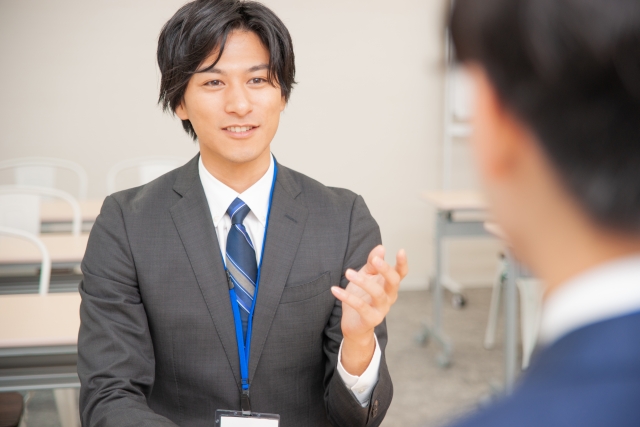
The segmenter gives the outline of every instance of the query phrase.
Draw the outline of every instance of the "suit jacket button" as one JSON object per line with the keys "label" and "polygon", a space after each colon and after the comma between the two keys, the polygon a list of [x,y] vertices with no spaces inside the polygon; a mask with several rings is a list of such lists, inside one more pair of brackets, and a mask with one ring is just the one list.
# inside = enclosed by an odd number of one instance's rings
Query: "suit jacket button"
{"label": "suit jacket button", "polygon": [[378,404],[379,404],[378,400],[375,400],[373,406],[372,415],[374,419],[377,416],[378,412]]}

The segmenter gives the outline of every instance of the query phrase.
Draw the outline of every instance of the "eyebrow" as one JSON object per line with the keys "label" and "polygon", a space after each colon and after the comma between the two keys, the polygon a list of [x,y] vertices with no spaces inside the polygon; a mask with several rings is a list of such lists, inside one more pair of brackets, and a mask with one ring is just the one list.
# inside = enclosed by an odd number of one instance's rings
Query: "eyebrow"
{"label": "eyebrow", "polygon": [[[211,68],[207,67],[203,69],[195,72],[198,73],[215,73],[223,75],[226,75],[226,72],[220,69],[216,68]],[[269,65],[265,63],[253,66],[246,70],[249,72],[249,73],[267,69],[269,68]]]}

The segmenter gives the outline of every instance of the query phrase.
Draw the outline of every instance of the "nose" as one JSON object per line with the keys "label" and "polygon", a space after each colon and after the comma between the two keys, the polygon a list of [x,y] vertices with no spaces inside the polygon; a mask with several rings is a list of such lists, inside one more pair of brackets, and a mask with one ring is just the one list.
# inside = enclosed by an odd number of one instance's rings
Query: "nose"
{"label": "nose", "polygon": [[226,92],[227,97],[225,105],[225,112],[229,114],[233,114],[241,117],[245,116],[252,111],[252,106],[247,89],[241,85],[231,85]]}

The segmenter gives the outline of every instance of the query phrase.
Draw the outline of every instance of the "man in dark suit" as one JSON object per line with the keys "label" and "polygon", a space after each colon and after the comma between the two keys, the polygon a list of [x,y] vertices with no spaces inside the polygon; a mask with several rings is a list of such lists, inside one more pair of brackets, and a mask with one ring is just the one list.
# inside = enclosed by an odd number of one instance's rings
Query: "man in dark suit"
{"label": "man in dark suit", "polygon": [[[392,386],[384,356],[387,337],[384,319],[408,270],[404,251],[398,252],[396,268],[385,263],[379,230],[361,197],[347,190],[327,187],[276,162],[269,149],[294,81],[295,66],[291,40],[285,25],[268,9],[259,3],[230,0],[197,0],[182,7],[163,28],[159,41],[158,60],[162,75],[160,103],[180,118],[186,131],[199,142],[200,154],[185,165],[148,184],[108,196],[92,230],[83,264],[82,298],[78,369],[81,382],[80,411],[84,426],[214,426],[217,410],[278,414],[281,426],[379,426],[392,399]],[[260,425],[255,417],[243,420]]]}
{"label": "man in dark suit", "polygon": [[454,7],[451,29],[457,54],[469,70],[476,85],[476,112],[473,145],[484,185],[495,217],[503,228],[517,256],[546,284],[538,353],[511,396],[460,423],[458,427],[601,427],[640,427],[640,2],[633,0],[458,0]]}

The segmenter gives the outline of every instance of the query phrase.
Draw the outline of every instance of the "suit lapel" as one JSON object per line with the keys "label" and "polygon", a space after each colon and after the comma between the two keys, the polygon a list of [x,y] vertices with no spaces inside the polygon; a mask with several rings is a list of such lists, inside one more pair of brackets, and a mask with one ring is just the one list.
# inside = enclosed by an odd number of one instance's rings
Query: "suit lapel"
{"label": "suit lapel", "polygon": [[193,160],[184,166],[173,188],[177,193],[183,196],[170,210],[172,218],[179,234],[196,277],[198,284],[238,385],[240,382],[239,361],[236,343],[233,316],[231,309],[227,282],[219,248],[217,237],[204,191],[198,173],[198,155]]}
{"label": "suit lapel", "polygon": [[308,214],[308,210],[300,200],[295,200],[301,191],[299,186],[288,169],[278,165],[278,173],[274,190],[262,262],[260,280],[254,314],[251,347],[249,377],[253,378],[281,297],[290,270],[293,264],[304,229]]}

